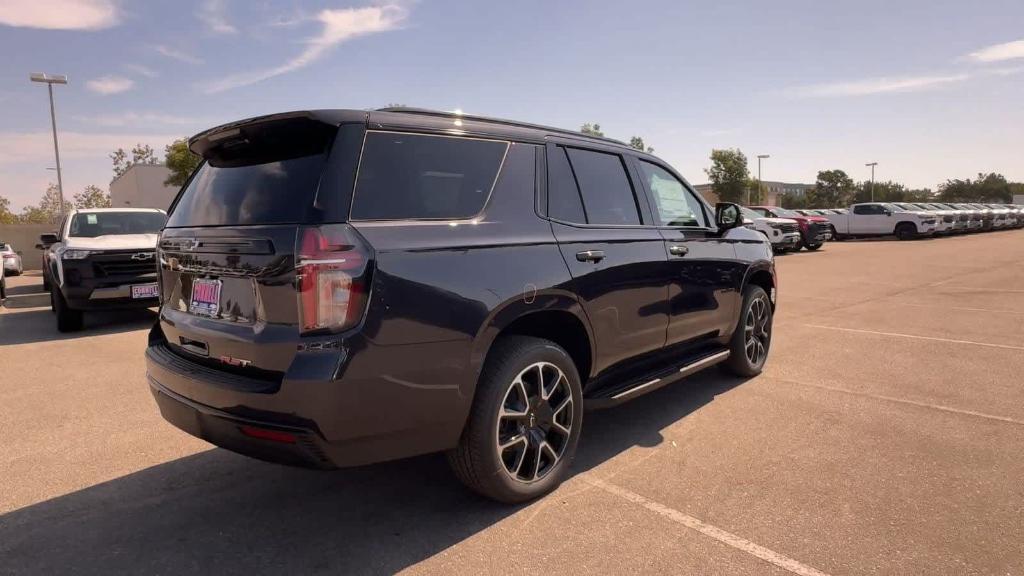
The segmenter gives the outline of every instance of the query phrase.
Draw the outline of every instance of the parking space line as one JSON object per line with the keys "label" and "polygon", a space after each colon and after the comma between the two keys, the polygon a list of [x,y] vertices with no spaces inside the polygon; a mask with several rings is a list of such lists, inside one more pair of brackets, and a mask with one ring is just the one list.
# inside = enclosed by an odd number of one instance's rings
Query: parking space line
{"label": "parking space line", "polygon": [[877,335],[934,341],[949,343],[973,345],[987,347],[1024,351],[1024,347],[1020,346],[990,343],[925,336],[860,329],[831,326],[811,324],[800,324],[801,326],[813,328]]}
{"label": "parking space line", "polygon": [[823,572],[731,533],[711,525],[677,510],[654,501],[620,486],[596,478],[588,474],[581,474],[579,478],[608,493],[643,507],[667,519],[691,529],[731,547],[756,557],[794,574],[805,576],[829,576]]}
{"label": "parking space line", "polygon": [[938,309],[975,312],[980,312],[1002,314],[1024,314],[1024,311],[1001,309],[992,309],[965,307],[938,305],[910,303],[901,302],[897,305],[902,306]]}
{"label": "parking space line", "polygon": [[970,410],[966,410],[943,405],[917,401],[872,393],[813,383],[770,376],[765,376],[771,380],[794,385],[810,387],[864,397],[904,404],[956,414],[977,417],[1007,423],[1024,426],[1024,421],[1008,417],[989,414]]}

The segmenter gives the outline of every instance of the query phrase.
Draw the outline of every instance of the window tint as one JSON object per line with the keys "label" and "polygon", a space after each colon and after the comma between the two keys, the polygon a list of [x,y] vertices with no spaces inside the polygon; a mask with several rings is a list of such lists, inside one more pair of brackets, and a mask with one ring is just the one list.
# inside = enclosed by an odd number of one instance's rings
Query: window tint
{"label": "window tint", "polygon": [[308,220],[325,160],[326,153],[296,158],[220,167],[205,163],[194,176],[174,207],[168,222],[168,227],[298,223]]}
{"label": "window tint", "polygon": [[473,217],[482,210],[489,196],[508,146],[508,142],[450,137],[380,132],[369,132],[366,137],[352,209],[352,219],[452,219]]}
{"label": "window tint", "polygon": [[882,207],[879,205],[859,205],[854,207],[854,213],[860,215],[876,215],[882,213]]}
{"label": "window tint", "polygon": [[702,206],[698,199],[694,197],[676,177],[661,167],[646,161],[640,161],[641,174],[651,193],[655,206],[655,216],[661,226],[707,226],[706,220]]}
{"label": "window tint", "polygon": [[560,147],[550,147],[548,157],[548,213],[550,217],[569,222],[586,223],[587,221],[579,191],[564,148]]}
{"label": "window tint", "polygon": [[142,234],[154,234],[160,232],[167,218],[163,213],[157,212],[81,212],[74,215],[70,224],[69,237],[80,237],[93,238],[106,235]]}
{"label": "window tint", "polygon": [[588,222],[592,224],[634,225],[641,224],[634,193],[621,158],[617,155],[573,148],[568,148],[567,153],[582,196]]}

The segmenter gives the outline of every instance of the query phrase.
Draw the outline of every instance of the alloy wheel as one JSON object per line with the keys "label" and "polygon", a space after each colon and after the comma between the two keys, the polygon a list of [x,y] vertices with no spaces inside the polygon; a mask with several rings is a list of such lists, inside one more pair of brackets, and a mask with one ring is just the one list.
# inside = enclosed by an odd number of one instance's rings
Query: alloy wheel
{"label": "alloy wheel", "polygon": [[557,366],[548,362],[537,362],[527,367],[516,376],[507,388],[500,405],[497,424],[496,449],[504,470],[512,480],[526,483],[535,482],[544,478],[554,469],[561,459],[569,442],[573,427],[573,400],[569,382],[563,371]]}
{"label": "alloy wheel", "polygon": [[744,322],[745,330],[745,352],[748,362],[753,366],[759,366],[764,360],[767,354],[771,328],[768,323],[769,319],[768,304],[763,296],[759,296],[751,301],[746,313]]}

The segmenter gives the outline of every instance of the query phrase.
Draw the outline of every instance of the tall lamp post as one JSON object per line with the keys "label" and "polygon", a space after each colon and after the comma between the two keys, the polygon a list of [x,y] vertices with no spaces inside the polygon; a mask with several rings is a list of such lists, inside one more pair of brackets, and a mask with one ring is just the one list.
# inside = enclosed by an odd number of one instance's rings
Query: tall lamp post
{"label": "tall lamp post", "polygon": [[53,84],[67,84],[67,76],[63,75],[54,75],[42,73],[31,73],[29,79],[33,82],[46,83],[48,88],[51,119],[56,164],[56,168],[58,184],[58,189],[60,197],[60,212],[62,216],[64,212],[64,199],[62,183],[62,176],[57,135],[53,94]]}
{"label": "tall lamp post", "polygon": [[[762,159],[767,159],[771,156],[766,154],[764,155],[757,155],[758,163],[758,184],[759,196],[763,196],[763,186],[761,174],[761,169]],[[750,192],[748,188],[748,193],[747,204],[750,205]],[[765,200],[763,198],[759,201],[763,202]]]}
{"label": "tall lamp post", "polygon": [[871,202],[874,202],[874,187],[875,171],[875,167],[879,163],[875,162],[871,162],[864,165],[871,168],[870,192],[871,198]]}

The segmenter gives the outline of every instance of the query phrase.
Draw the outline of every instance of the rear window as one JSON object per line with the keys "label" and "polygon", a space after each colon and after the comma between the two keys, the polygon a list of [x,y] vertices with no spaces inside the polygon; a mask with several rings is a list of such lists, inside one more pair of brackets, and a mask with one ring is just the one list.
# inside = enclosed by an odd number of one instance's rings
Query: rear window
{"label": "rear window", "polygon": [[80,237],[93,238],[106,235],[144,234],[152,234],[160,232],[167,218],[162,212],[86,212],[75,214],[71,221],[68,233],[69,237]]}
{"label": "rear window", "polygon": [[463,219],[473,217],[482,211],[489,197],[508,147],[508,142],[457,137],[381,132],[367,132],[351,212],[351,219],[370,220],[418,219]]}
{"label": "rear window", "polygon": [[171,227],[273,224],[296,223],[306,221],[313,206],[319,180],[324,166],[326,153],[259,163],[218,167],[207,162],[197,171],[172,211],[167,225]]}

